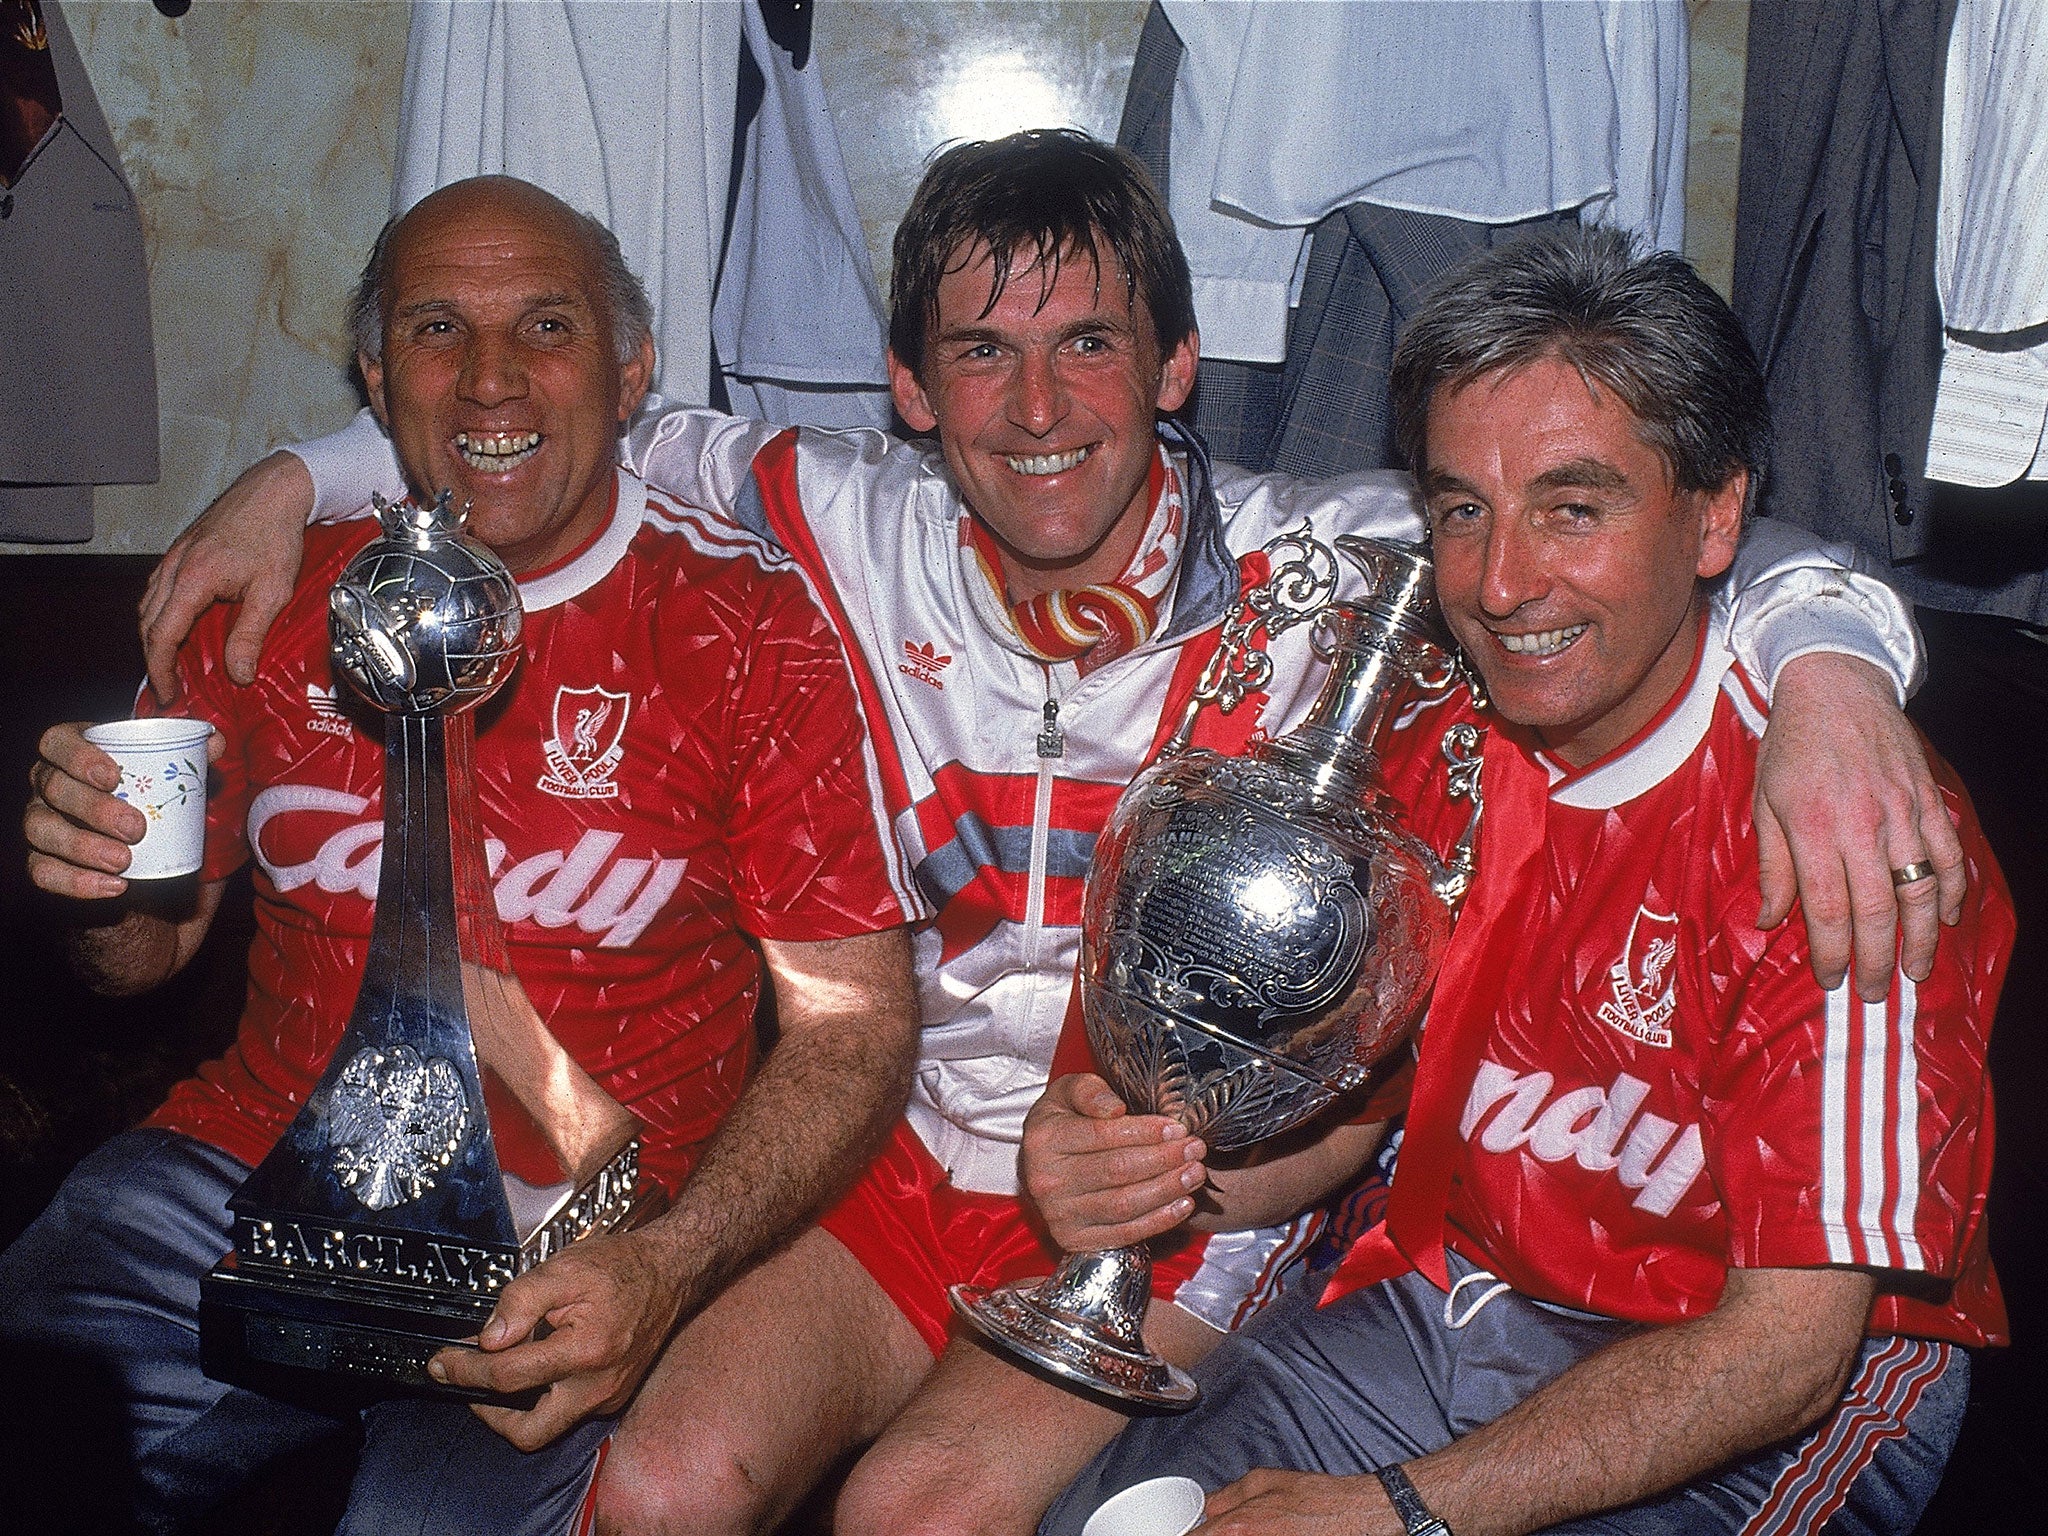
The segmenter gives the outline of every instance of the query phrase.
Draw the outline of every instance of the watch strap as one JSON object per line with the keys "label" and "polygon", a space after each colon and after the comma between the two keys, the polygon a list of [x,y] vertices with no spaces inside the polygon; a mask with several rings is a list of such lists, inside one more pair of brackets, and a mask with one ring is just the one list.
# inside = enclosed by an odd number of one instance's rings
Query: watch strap
{"label": "watch strap", "polygon": [[1375,1474],[1386,1492],[1396,1513],[1403,1522],[1409,1536],[1454,1536],[1448,1524],[1430,1510],[1400,1466],[1391,1464],[1376,1469]]}

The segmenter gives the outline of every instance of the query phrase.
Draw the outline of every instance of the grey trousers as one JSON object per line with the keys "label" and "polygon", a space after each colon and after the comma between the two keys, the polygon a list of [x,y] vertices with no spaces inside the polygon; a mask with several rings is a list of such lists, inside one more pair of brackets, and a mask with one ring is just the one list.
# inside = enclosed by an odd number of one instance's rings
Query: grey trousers
{"label": "grey trousers", "polygon": [[[38,1531],[178,1530],[218,1503],[277,1457],[345,1428],[346,1418],[212,1381],[198,1369],[198,1280],[231,1246],[226,1200],[250,1170],[222,1152],[172,1132],[145,1129],[116,1137],[79,1163],[44,1213],[0,1257],[0,1360],[8,1386],[0,1396],[0,1485],[9,1489],[8,1529]],[[538,1453],[519,1453],[460,1404],[394,1399],[363,1411],[364,1450],[340,1531],[355,1536],[416,1533],[569,1531],[589,1488],[611,1420],[590,1421]]]}
{"label": "grey trousers", "polygon": [[[1318,1309],[1313,1283],[1292,1293],[1218,1348],[1196,1372],[1205,1396],[1188,1414],[1134,1420],[1055,1503],[1041,1527],[1041,1536],[1071,1536],[1109,1495],[1149,1477],[1181,1473],[1213,1492],[1259,1466],[1351,1476],[1429,1453],[1495,1418],[1587,1356],[1637,1330],[1635,1326],[1522,1298],[1453,1254],[1450,1298],[1414,1272]],[[1719,1470],[1656,1499],[1552,1528],[1562,1532],[1672,1536],[1682,1532],[1909,1532],[1935,1490],[1967,1401],[1968,1357],[1956,1346],[1909,1339],[1868,1340],[1837,1412],[1804,1436]]]}

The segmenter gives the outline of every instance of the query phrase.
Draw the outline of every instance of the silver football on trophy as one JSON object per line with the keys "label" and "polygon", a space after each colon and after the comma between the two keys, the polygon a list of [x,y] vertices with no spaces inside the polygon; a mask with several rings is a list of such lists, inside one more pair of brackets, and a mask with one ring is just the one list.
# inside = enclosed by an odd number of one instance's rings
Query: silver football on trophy
{"label": "silver football on trophy", "polygon": [[[1134,1111],[1172,1116],[1217,1152],[1248,1146],[1294,1127],[1366,1081],[1406,1042],[1419,1020],[1470,873],[1478,810],[1476,730],[1458,725],[1443,742],[1455,793],[1473,799],[1473,819],[1447,862],[1402,826],[1380,783],[1374,746],[1412,682],[1448,683],[1453,652],[1435,611],[1431,566],[1420,549],[1348,537],[1336,545],[1362,572],[1363,595],[1306,611],[1332,671],[1303,725],[1236,758],[1201,749],[1175,752],[1140,776],[1122,796],[1095,848],[1085,897],[1079,983],[1089,1041],[1110,1083]],[[1141,1247],[1071,1257],[1043,1285],[956,1292],[956,1305],[982,1332],[1060,1375],[1123,1399],[1176,1407],[1194,1401],[1195,1387],[1185,1374],[1146,1351],[1136,1330],[1149,1290],[1149,1259]],[[1270,636],[1285,622],[1270,606],[1253,615]]]}
{"label": "silver football on trophy", "polygon": [[515,579],[492,550],[461,532],[468,508],[452,510],[450,493],[444,490],[431,507],[375,500],[384,533],[355,556],[330,591],[329,625],[333,659],[355,689],[377,707],[395,713],[457,712],[480,704],[507,678],[519,656],[522,609]]}

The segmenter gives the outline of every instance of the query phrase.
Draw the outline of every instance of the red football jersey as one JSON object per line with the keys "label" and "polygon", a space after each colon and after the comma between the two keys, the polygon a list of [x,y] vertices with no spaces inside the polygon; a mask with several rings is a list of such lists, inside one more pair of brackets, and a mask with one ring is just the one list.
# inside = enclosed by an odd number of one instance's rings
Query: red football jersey
{"label": "red football jersey", "polygon": [[[479,711],[473,765],[487,864],[514,971],[549,1028],[594,1079],[644,1122],[642,1168],[673,1191],[744,1084],[761,965],[745,937],[811,942],[875,931],[907,920],[882,851],[889,830],[870,799],[874,768],[838,641],[784,557],[734,523],[685,506],[622,472],[608,525],[569,561],[523,579],[524,657],[510,681]],[[221,671],[227,609],[205,618],[181,657],[182,711],[214,722],[228,741],[209,808],[205,879],[220,879],[253,857],[258,925],[239,1036],[226,1054],[177,1087],[150,1122],[198,1137],[253,1163],[267,1152],[325,1068],[355,1001],[371,929],[382,836],[383,716],[337,691],[328,656],[327,591],[347,560],[377,532],[373,521],[310,528],[301,582],[266,644],[260,681],[239,689]]]}
{"label": "red football jersey", "polygon": [[[1442,1014],[1452,960],[1433,1002],[1395,1192],[1434,1148],[1451,1162],[1445,1242],[1529,1296],[1642,1323],[1670,1324],[1714,1309],[1729,1267],[1865,1266],[1882,1272],[1870,1329],[1980,1343],[2002,1341],[2006,1321],[1985,1243],[1984,1214],[1994,1137],[1985,1047],[2014,931],[2010,899],[1963,790],[1943,764],[1937,770],[1969,860],[1969,893],[1960,927],[1942,930],[1935,972],[1919,985],[1897,973],[1886,1003],[1863,1005],[1846,986],[1826,994],[1813,979],[1802,918],[1759,932],[1758,854],[1750,809],[1765,700],[1710,629],[1684,689],[1632,743],[1577,771],[1525,746],[1487,754],[1487,816],[1526,805],[1540,826],[1494,825],[1481,839],[1478,881],[1511,879],[1487,895],[1500,925],[1455,1019]],[[1467,804],[1447,801],[1438,741],[1458,717],[1503,730],[1462,697],[1418,713],[1387,756],[1390,780],[1424,835],[1442,849],[1464,825]],[[1406,1266],[1369,1236],[1339,1274],[1332,1295]],[[1535,851],[1520,865],[1488,855],[1517,842]],[[1444,1106],[1433,1127],[1420,1123],[1429,1104]],[[1433,1093],[1432,1067],[1452,1072]]]}

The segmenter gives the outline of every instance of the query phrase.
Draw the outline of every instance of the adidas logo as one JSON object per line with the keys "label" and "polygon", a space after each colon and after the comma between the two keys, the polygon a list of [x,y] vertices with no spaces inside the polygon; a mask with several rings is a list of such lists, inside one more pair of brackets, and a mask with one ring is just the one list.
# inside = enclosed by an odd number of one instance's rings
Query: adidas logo
{"label": "adidas logo", "polygon": [[943,690],[942,672],[952,663],[952,655],[939,653],[930,642],[904,641],[904,658],[898,665],[899,672],[936,689]]}
{"label": "adidas logo", "polygon": [[340,709],[334,690],[309,682],[306,688],[306,701],[311,715],[307,723],[309,729],[329,734],[346,737],[352,734],[353,726]]}

